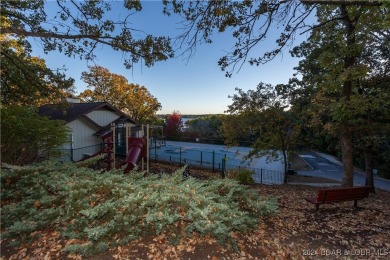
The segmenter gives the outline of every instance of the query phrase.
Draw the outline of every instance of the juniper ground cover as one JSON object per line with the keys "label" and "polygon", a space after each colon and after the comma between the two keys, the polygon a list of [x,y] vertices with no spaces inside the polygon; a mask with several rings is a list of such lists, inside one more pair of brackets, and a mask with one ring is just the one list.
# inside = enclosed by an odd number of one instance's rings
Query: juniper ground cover
{"label": "juniper ground cover", "polygon": [[2,202],[1,221],[3,237],[8,239],[10,246],[19,247],[37,240],[42,236],[42,232],[54,232],[67,243],[61,249],[62,253],[81,255],[95,255],[128,243],[146,236],[164,236],[170,244],[177,245],[181,239],[196,235],[212,237],[221,244],[236,248],[237,243],[231,234],[235,232],[246,232],[259,224],[259,216],[276,213],[276,200],[269,197],[260,196],[257,192],[230,179],[198,180],[194,178],[183,179],[183,168],[171,174],[156,174],[146,177],[142,173],[134,172],[124,176],[122,169],[101,173],[79,165],[48,162],[32,166],[2,170],[2,189],[1,198]]}

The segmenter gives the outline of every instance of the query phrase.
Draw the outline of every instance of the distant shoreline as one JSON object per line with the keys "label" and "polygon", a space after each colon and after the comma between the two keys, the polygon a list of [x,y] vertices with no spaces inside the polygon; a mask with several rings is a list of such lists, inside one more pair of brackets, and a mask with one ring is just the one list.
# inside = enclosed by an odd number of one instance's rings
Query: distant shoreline
{"label": "distant shoreline", "polygon": [[[218,114],[181,114],[181,117],[184,118],[197,118],[207,116],[224,115],[226,114],[216,113]],[[161,118],[165,118],[167,116],[165,115],[170,115],[168,114],[157,114],[156,116]]]}

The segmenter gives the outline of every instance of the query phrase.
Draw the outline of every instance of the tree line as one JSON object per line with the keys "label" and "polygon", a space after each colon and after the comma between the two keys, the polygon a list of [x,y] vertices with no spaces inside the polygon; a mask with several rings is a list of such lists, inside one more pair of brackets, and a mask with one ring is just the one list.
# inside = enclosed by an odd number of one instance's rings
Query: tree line
{"label": "tree line", "polygon": [[[199,44],[211,44],[217,33],[231,33],[236,41],[231,50],[217,63],[229,78],[247,62],[257,67],[272,60],[289,48],[291,55],[302,58],[289,82],[273,86],[262,81],[255,89],[245,92],[239,89],[231,97],[232,103],[227,110],[229,120],[223,125],[227,143],[234,143],[245,134],[254,138],[252,156],[258,155],[265,150],[273,151],[277,148],[288,151],[298,142],[304,145],[318,145],[332,149],[341,155],[344,171],[343,186],[352,186],[354,159],[363,158],[368,177],[368,185],[373,184],[372,171],[375,164],[389,162],[389,114],[390,108],[389,89],[390,3],[386,1],[337,0],[333,1],[302,0],[282,1],[273,0],[251,1],[182,1],[163,1],[163,13],[167,15],[182,15],[184,28],[177,38],[147,36],[140,37],[130,23],[131,15],[120,21],[105,19],[112,8],[109,2],[99,1],[76,2],[57,1],[57,11],[52,18],[45,11],[45,1],[1,1],[1,56],[2,60],[1,79],[2,88],[1,97],[2,105],[34,103],[38,100],[58,98],[73,87],[73,80],[66,77],[64,73],[47,68],[43,60],[31,56],[31,47],[27,39],[39,40],[44,51],[59,51],[68,56],[91,60],[95,58],[95,50],[100,46],[108,46],[124,54],[124,65],[128,68],[142,60],[147,67],[174,56],[174,47],[179,47],[191,57]],[[279,35],[273,47],[269,50],[260,48],[271,32],[270,28],[279,28]],[[128,12],[141,11],[143,3],[136,1],[123,1],[124,7]],[[100,81],[98,87],[84,93],[84,98],[92,100],[99,96],[105,85]],[[113,81],[122,83],[124,94],[129,89],[142,89],[142,87],[129,83],[123,78],[115,76]],[[296,45],[293,40],[299,35],[306,33],[310,35],[303,43]],[[155,100],[144,106],[159,109],[161,105]],[[141,115],[144,110],[130,111],[133,115]],[[114,92],[115,88],[108,87],[107,92]],[[84,76],[94,72],[92,67]],[[237,134],[237,125],[242,126]],[[78,10],[76,16],[72,10]],[[104,68],[99,71],[105,73]]]}

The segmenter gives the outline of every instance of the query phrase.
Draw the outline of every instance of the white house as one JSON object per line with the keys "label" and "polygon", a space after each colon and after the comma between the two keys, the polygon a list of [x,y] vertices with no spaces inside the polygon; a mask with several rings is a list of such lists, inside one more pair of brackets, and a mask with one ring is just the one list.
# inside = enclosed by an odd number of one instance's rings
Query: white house
{"label": "white house", "polygon": [[69,139],[69,143],[63,145],[61,149],[69,154],[69,158],[73,161],[77,161],[83,158],[83,154],[93,154],[100,150],[102,146],[102,141],[101,136],[111,129],[111,123],[115,123],[119,127],[116,132],[116,144],[119,144],[119,148],[125,144],[124,126],[127,122],[132,127],[136,127],[139,129],[138,123],[118,109],[106,102],[88,103],[80,103],[78,99],[67,99],[68,105],[64,107],[49,104],[41,106],[39,109],[39,115],[46,116],[51,119],[56,119],[65,121],[67,126],[71,129],[71,134]]}

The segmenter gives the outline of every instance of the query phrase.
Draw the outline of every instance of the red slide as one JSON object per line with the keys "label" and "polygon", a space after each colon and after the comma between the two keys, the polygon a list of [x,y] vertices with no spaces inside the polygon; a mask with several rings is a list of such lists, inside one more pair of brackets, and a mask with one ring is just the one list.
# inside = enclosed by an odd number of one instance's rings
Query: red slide
{"label": "red slide", "polygon": [[133,138],[129,137],[129,148],[127,156],[123,164],[126,163],[128,164],[124,171],[125,175],[126,174],[134,168],[139,162],[139,161],[142,157],[146,157],[146,139],[144,138]]}
{"label": "red slide", "polygon": [[111,155],[113,152],[113,137],[112,132],[111,130],[101,136],[103,142],[103,146],[99,151],[80,160],[78,161],[83,161],[97,156],[101,154],[107,154],[107,155],[104,160],[107,163],[106,170],[110,170],[111,168],[111,164],[112,160]]}

